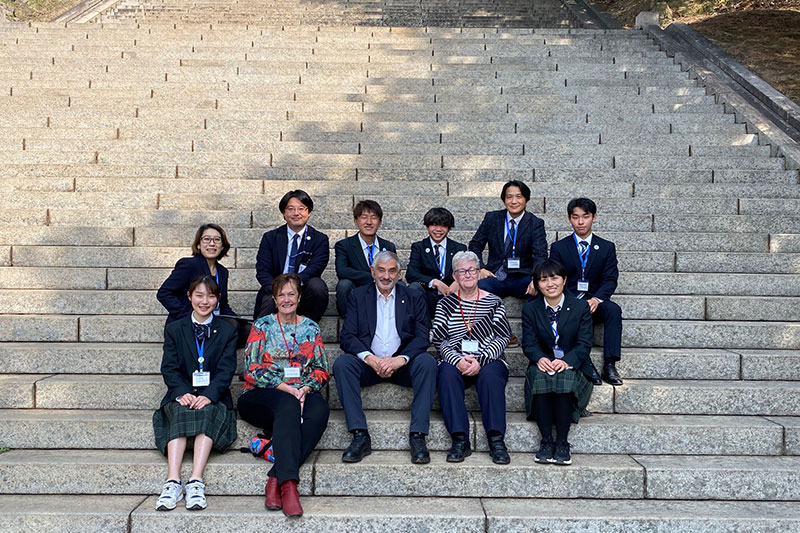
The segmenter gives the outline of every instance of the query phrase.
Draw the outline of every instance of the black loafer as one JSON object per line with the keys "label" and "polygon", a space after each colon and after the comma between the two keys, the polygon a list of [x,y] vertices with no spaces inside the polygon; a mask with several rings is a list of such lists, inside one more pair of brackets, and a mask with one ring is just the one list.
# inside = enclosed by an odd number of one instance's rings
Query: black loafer
{"label": "black loafer", "polygon": [[620,376],[615,367],[615,363],[613,361],[605,362],[603,369],[602,378],[608,383],[615,386],[623,385],[623,381]]}
{"label": "black loafer", "polygon": [[415,464],[426,464],[430,462],[430,456],[425,441],[425,434],[414,432],[409,434],[409,442],[411,457],[411,462]]}
{"label": "black loafer", "polygon": [[352,440],[349,446],[342,456],[342,461],[346,463],[354,463],[359,462],[365,457],[371,454],[371,439],[367,430],[354,430]]}
{"label": "black loafer", "polygon": [[489,437],[488,436],[489,446],[489,452],[493,462],[496,464],[509,464],[511,460],[502,435],[494,435]]}
{"label": "black loafer", "polygon": [[603,382],[600,375],[597,370],[592,361],[590,359],[589,364],[589,374],[584,374],[590,382],[594,385],[602,385]]}
{"label": "black loafer", "polygon": [[452,436],[452,443],[451,448],[446,457],[446,461],[455,463],[464,461],[466,457],[470,456],[472,452],[471,447],[466,435],[462,433],[457,433]]}

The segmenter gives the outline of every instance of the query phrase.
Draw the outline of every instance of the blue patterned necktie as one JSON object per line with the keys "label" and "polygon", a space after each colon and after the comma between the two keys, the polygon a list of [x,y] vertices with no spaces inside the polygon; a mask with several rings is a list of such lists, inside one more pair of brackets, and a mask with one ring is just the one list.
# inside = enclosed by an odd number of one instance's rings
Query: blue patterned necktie
{"label": "blue patterned necktie", "polygon": [[511,254],[513,247],[514,238],[516,229],[516,223],[514,219],[510,219],[509,224],[508,233],[505,240],[505,256],[507,257]]}
{"label": "blue patterned necktie", "polygon": [[292,240],[292,244],[290,252],[289,264],[288,273],[297,273],[297,263],[298,247],[299,235],[295,234]]}
{"label": "blue patterned necktie", "polygon": [[587,252],[589,245],[587,241],[583,240],[579,242],[579,244],[580,248],[579,253],[582,259],[584,257]]}
{"label": "blue patterned necktie", "polygon": [[200,324],[194,323],[194,335],[198,341],[202,341],[206,338],[210,338],[211,334],[211,328],[210,324]]}
{"label": "blue patterned necktie", "polygon": [[554,310],[550,307],[546,307],[549,322],[552,324],[552,323],[556,322],[557,324],[560,313],[560,307],[558,310]]}

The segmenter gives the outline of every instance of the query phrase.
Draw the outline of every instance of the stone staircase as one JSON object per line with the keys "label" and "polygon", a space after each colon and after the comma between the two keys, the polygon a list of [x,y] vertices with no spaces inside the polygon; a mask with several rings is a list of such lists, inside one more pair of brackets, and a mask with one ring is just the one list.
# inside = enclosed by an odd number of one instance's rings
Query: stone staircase
{"label": "stone staircase", "polygon": [[[104,23],[77,25],[0,25],[0,247],[0,445],[12,449],[0,455],[0,531],[228,531],[254,527],[270,530],[551,531],[779,531],[800,530],[800,385],[800,231],[798,175],[682,71],[640,32],[567,29],[384,27],[401,2],[341,3],[346,10],[374,8],[374,17],[346,27],[324,17],[311,27],[292,9],[321,10],[322,2],[231,4],[163,2],[128,9],[123,2]],[[319,450],[300,473],[306,515],[298,522],[264,511],[261,497],[267,465],[235,450],[213,457],[206,472],[210,508],[201,513],[155,513],[153,496],[165,474],[165,459],[154,449],[150,417],[164,391],[159,372],[164,315],[154,292],[189,245],[197,225],[210,220],[225,226],[234,248],[224,262],[231,270],[231,307],[249,315],[256,292],[255,256],[261,233],[281,222],[276,203],[284,191],[301,186],[317,203],[311,222],[335,241],[353,232],[350,209],[359,198],[377,198],[386,210],[383,235],[399,245],[401,258],[423,233],[422,213],[443,204],[457,215],[453,237],[466,243],[487,209],[497,209],[500,184],[513,177],[532,186],[530,210],[545,219],[549,242],[569,233],[565,203],[576,194],[594,198],[601,209],[596,232],[617,242],[622,273],[618,292],[625,319],[622,387],[596,386],[590,416],[572,429],[575,463],[568,468],[543,467],[532,462],[539,434],[523,414],[522,383],[526,362],[519,349],[509,350],[508,436],[512,465],[496,466],[481,452],[459,465],[444,463],[449,441],[438,410],[432,416],[430,466],[412,466],[406,456],[409,391],[383,385],[364,391],[375,453],[357,465],[342,465],[339,454],[349,441],[334,386],[327,391],[334,412]],[[321,323],[331,363],[338,354],[338,318],[331,306]],[[469,395],[475,448],[487,450],[475,397]],[[427,14],[467,27],[464,1],[458,18],[430,8]],[[515,333],[520,336],[520,301],[506,301]],[[239,422],[240,446],[256,429]],[[331,289],[336,283],[332,262],[325,275]]]}

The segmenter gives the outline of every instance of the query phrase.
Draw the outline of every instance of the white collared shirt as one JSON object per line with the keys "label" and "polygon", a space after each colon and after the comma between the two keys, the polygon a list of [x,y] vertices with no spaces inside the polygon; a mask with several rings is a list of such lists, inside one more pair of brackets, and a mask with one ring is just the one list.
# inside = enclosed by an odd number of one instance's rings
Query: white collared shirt
{"label": "white collared shirt", "polygon": [[[440,261],[443,256],[445,256],[447,248],[447,236],[438,244],[441,247],[439,251],[440,255]],[[433,238],[429,238],[431,245],[431,252],[435,260],[436,249],[437,243],[434,242]],[[428,284],[428,288],[434,288],[433,282],[437,279],[441,279],[441,277],[430,280]],[[437,264],[437,269],[440,267],[441,263]],[[443,278],[443,271],[442,276]]]}
{"label": "white collared shirt", "polygon": [[195,318],[193,313],[191,313],[191,320],[193,324],[198,324],[203,325],[210,324],[213,320],[213,314],[207,319],[203,322],[198,322]]}
{"label": "white collared shirt", "polygon": [[559,312],[563,306],[565,299],[563,292],[560,300],[556,306],[551,306],[546,302],[548,301],[544,300],[546,308],[552,309],[555,312]]}
{"label": "white collared shirt", "polygon": [[385,298],[376,287],[377,297],[377,317],[376,328],[371,347],[371,353],[381,358],[394,356],[401,343],[401,340],[397,332],[395,312],[396,288],[393,288],[391,293]]}
{"label": "white collared shirt", "polygon": [[[587,242],[589,247],[591,247],[592,239],[593,234],[591,232],[586,238],[582,238],[578,236],[573,232],[574,238],[573,236],[573,240],[577,239],[578,244],[581,241],[585,241]],[[576,243],[576,246],[580,252],[580,246],[579,247]]]}
{"label": "white collared shirt", "polygon": [[[369,259],[369,251],[370,245],[365,242],[360,233],[357,234],[361,245],[364,256],[368,266],[372,266]],[[375,255],[380,251],[379,242],[376,234],[372,247],[372,252],[373,262]]]}
{"label": "white collared shirt", "polygon": [[[287,224],[287,233],[288,237],[287,252],[285,261],[284,266],[283,273],[289,273],[289,265],[291,258],[291,254],[292,240],[295,235],[299,235],[298,244],[298,250],[299,252],[307,227],[306,225],[298,232],[293,231]],[[300,255],[296,259],[297,272],[300,272],[300,267],[299,263]]]}

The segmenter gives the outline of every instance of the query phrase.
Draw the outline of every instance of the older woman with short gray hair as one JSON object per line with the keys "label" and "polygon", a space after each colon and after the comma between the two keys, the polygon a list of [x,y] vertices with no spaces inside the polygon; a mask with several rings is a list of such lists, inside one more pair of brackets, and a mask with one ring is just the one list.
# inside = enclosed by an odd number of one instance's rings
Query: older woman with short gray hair
{"label": "older woman with short gray hair", "polygon": [[465,388],[474,384],[477,390],[484,428],[489,444],[489,453],[496,464],[507,464],[511,461],[504,442],[506,423],[505,387],[508,380],[508,367],[503,353],[512,335],[502,299],[478,288],[479,260],[475,253],[467,251],[456,253],[452,260],[454,277],[460,288],[439,301],[430,334],[431,342],[439,352],[440,360],[437,376],[438,393],[446,427],[452,438],[452,445],[447,457],[447,462],[461,462],[472,453],[469,442],[469,421],[464,398]]}

